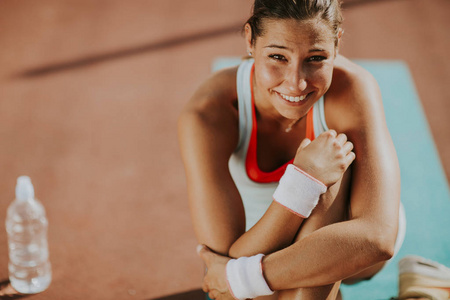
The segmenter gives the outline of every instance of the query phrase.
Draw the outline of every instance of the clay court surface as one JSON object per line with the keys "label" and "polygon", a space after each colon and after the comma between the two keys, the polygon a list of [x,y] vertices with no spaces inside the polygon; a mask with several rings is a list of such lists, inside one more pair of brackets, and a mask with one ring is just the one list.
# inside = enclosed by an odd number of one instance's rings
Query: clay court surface
{"label": "clay court surface", "polygon": [[[3,225],[7,206],[14,197],[15,179],[20,175],[29,175],[34,183],[37,197],[45,204],[49,220],[49,241],[51,261],[53,266],[53,281],[49,289],[42,294],[26,297],[30,299],[151,299],[184,293],[171,299],[200,299],[197,293],[184,292],[200,289],[203,270],[195,252],[196,242],[189,216],[184,172],[178,149],[175,120],[195,88],[210,74],[212,61],[219,56],[245,56],[244,42],[239,29],[249,16],[252,0],[166,0],[162,1],[82,0],[3,0],[0,6],[0,220]],[[402,60],[408,64],[446,174],[450,177],[450,90],[450,39],[448,33],[450,29],[450,2],[446,0],[344,1],[345,32],[341,53],[350,58]],[[4,299],[23,298],[12,292],[8,284],[6,233],[2,224],[0,228],[0,297]]]}

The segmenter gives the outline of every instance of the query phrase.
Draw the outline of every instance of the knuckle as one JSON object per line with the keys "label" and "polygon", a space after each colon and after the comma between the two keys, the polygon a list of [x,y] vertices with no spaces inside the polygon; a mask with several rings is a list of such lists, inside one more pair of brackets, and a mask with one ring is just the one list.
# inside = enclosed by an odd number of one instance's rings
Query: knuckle
{"label": "knuckle", "polygon": [[325,131],[327,132],[321,133],[326,137],[335,137],[337,135],[336,131],[331,129],[332,130]]}

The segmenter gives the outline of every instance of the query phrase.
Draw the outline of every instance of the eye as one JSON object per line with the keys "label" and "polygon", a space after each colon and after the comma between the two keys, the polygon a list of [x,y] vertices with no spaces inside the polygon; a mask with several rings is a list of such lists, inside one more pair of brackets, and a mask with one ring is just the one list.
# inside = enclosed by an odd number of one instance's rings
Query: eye
{"label": "eye", "polygon": [[272,54],[270,55],[269,56],[269,57],[275,60],[280,61],[287,61],[287,59],[282,55],[276,54]]}
{"label": "eye", "polygon": [[328,58],[324,56],[320,56],[316,55],[318,56],[313,56],[309,58],[308,59],[309,62],[320,62],[327,59]]}

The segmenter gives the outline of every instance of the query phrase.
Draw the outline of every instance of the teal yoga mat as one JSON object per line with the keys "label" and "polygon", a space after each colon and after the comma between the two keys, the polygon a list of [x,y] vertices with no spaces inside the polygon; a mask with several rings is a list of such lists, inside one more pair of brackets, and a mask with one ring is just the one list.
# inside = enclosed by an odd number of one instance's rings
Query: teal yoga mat
{"label": "teal yoga mat", "polygon": [[[377,80],[381,90],[387,123],[395,145],[400,163],[402,191],[401,198],[405,208],[407,223],[407,228],[405,240],[400,251],[380,273],[370,280],[352,286],[342,285],[343,300],[372,300],[389,299],[398,295],[398,261],[403,257],[410,254],[418,255],[438,262],[450,267],[450,195],[447,181],[423,111],[410,73],[406,64],[402,61],[380,60],[357,60],[356,62],[372,73]],[[212,67],[212,71],[239,64],[240,59],[235,57],[219,58],[215,60]]]}

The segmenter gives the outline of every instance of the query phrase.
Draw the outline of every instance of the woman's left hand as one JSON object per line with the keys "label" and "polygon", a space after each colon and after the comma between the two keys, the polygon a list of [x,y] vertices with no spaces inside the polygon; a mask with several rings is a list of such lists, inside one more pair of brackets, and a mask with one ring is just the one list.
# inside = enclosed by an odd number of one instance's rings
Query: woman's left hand
{"label": "woman's left hand", "polygon": [[204,292],[208,293],[209,297],[212,299],[225,300],[229,299],[234,300],[234,299],[229,290],[228,287],[226,275],[226,266],[230,258],[223,256],[217,254],[213,252],[207,247],[203,245],[198,245],[197,252],[202,260],[205,262],[207,269],[203,282],[202,288]]}

